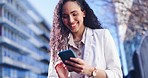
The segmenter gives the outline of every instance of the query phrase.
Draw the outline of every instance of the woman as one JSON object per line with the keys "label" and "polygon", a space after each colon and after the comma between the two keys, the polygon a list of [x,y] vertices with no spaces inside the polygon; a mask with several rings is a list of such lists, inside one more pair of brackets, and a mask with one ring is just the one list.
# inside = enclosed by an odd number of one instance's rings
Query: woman
{"label": "woman", "polygon": [[[58,4],[55,9],[54,14],[53,28],[51,32],[50,44],[51,48],[51,55],[49,69],[48,74],[48,78],[122,78],[122,73],[120,65],[119,56],[118,58],[117,52],[114,41],[109,32],[107,29],[102,29],[102,28],[95,15],[93,11],[85,1],[86,0],[60,0]],[[58,52],[62,50],[68,50],[66,49],[70,49],[74,51],[77,56],[77,58],[71,58],[69,59],[73,61],[65,61],[68,65],[63,64],[60,59],[58,55]]]}

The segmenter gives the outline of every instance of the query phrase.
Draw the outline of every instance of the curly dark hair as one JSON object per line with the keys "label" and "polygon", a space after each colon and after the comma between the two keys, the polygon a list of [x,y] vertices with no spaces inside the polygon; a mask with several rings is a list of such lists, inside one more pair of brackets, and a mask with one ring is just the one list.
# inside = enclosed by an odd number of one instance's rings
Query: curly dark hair
{"label": "curly dark hair", "polygon": [[61,50],[69,49],[68,48],[68,42],[67,44],[68,39],[68,35],[70,32],[70,30],[63,24],[62,17],[62,9],[64,4],[68,1],[76,1],[79,6],[80,6],[82,11],[85,11],[86,14],[84,18],[84,26],[86,26],[92,29],[102,29],[101,25],[93,11],[86,2],[85,0],[60,0],[55,9],[54,12],[53,26],[50,36],[51,34],[50,39],[51,54],[53,58],[51,59],[55,62],[58,58],[57,53]]}
{"label": "curly dark hair", "polygon": [[[101,25],[93,11],[88,4],[87,4],[85,0],[63,0],[63,1],[59,9],[59,12],[60,18],[62,18],[62,9],[64,4],[69,1],[76,1],[79,6],[80,6],[82,11],[85,11],[86,15],[86,17],[84,19],[84,24],[87,28],[88,27],[92,29],[102,29]],[[64,27],[65,30],[66,28],[66,26],[62,26]],[[61,19],[61,23],[62,23],[62,19]]]}

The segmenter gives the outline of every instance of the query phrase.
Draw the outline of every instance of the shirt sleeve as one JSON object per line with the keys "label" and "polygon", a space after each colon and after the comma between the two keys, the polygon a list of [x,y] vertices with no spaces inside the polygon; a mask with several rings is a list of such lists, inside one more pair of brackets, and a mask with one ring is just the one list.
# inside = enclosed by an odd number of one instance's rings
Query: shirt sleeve
{"label": "shirt sleeve", "polygon": [[[55,69],[55,65],[57,64],[58,58],[57,56],[55,57],[54,58],[55,54],[54,56],[52,52],[51,55],[48,71],[48,77],[46,78],[58,78],[58,76]],[[54,59],[57,58],[57,60]]]}
{"label": "shirt sleeve", "polygon": [[[52,60],[53,56],[50,61],[49,68],[48,68],[48,77],[47,78],[59,78],[57,73],[55,67],[63,61],[61,59],[59,59],[59,56],[58,59],[56,61],[55,60]],[[68,78],[70,78],[70,73],[68,74]],[[55,61],[55,62],[54,62]],[[57,70],[58,71],[58,70]]]}
{"label": "shirt sleeve", "polygon": [[104,38],[105,36],[104,40],[105,39],[104,43],[105,43],[104,47],[106,47],[104,49],[105,53],[105,57],[107,68],[105,71],[107,75],[107,78],[123,78],[121,67],[121,66],[118,53],[117,54],[117,49],[113,39],[109,31],[106,29],[104,33]]}
{"label": "shirt sleeve", "polygon": [[48,77],[46,78],[58,78],[58,77],[55,70],[53,63],[51,63],[49,64],[48,73]]}

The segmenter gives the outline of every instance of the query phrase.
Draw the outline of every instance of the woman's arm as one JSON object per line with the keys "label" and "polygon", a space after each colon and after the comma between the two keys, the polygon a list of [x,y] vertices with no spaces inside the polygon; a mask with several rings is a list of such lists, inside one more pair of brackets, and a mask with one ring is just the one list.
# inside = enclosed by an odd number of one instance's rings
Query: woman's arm
{"label": "woman's arm", "polygon": [[[48,78],[68,78],[68,74],[70,73],[68,71],[67,68],[65,66],[62,61],[59,61],[54,65],[51,66],[51,63],[49,67],[49,70],[48,70]],[[51,66],[51,67],[50,66]]]}
{"label": "woman's arm", "polygon": [[58,63],[55,67],[56,71],[56,73],[57,73],[59,78],[68,78],[68,75],[69,73],[66,67],[63,62]]}
{"label": "woman's arm", "polygon": [[105,34],[104,37],[105,41],[104,39],[104,48],[105,46],[104,50],[106,63],[106,68],[105,73],[106,71],[107,78],[123,78],[122,73],[120,61],[116,46],[114,41],[109,31],[107,30],[105,30],[104,33]]}
{"label": "woman's arm", "polygon": [[55,65],[51,62],[50,62],[48,70],[48,78],[58,78],[58,74],[57,76],[54,66]]}

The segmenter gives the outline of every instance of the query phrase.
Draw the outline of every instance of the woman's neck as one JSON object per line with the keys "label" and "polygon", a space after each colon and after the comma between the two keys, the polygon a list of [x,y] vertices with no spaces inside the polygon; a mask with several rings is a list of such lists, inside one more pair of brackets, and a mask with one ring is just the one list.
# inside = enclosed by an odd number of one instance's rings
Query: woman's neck
{"label": "woman's neck", "polygon": [[82,26],[78,32],[74,33],[72,33],[73,35],[74,41],[81,41],[83,34],[83,33],[85,29],[85,25],[84,27]]}

